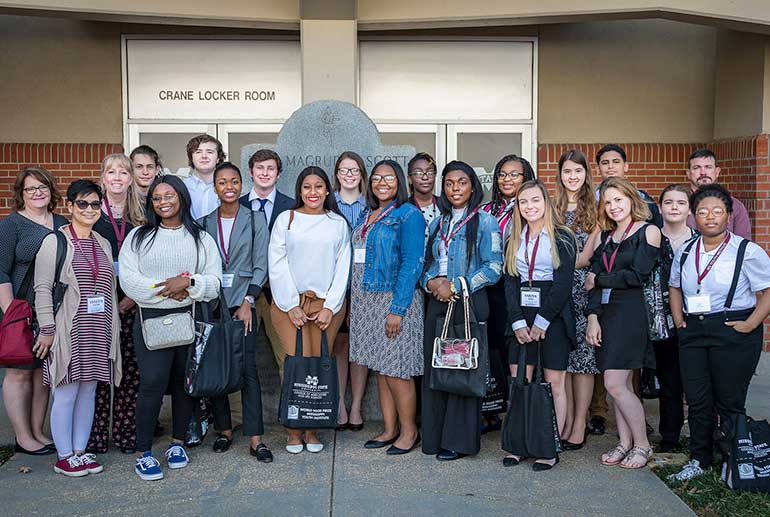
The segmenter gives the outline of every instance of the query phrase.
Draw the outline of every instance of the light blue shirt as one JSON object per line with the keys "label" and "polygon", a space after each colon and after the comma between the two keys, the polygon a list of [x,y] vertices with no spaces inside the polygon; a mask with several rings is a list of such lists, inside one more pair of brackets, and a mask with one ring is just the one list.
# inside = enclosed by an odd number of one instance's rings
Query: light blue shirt
{"label": "light blue shirt", "polygon": [[183,181],[188,190],[191,198],[191,211],[192,217],[196,220],[210,213],[220,205],[220,201],[216,194],[213,181],[211,183],[207,183],[200,179],[194,171]]}

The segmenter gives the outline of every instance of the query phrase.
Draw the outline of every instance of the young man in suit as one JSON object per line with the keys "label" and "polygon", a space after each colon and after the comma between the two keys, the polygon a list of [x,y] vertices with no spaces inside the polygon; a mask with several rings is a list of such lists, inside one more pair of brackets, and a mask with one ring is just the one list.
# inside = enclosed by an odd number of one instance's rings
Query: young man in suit
{"label": "young man in suit", "polygon": [[[240,203],[254,211],[263,213],[269,230],[272,231],[275,220],[280,213],[291,208],[294,204],[294,199],[279,192],[276,187],[277,180],[282,170],[281,158],[274,151],[267,149],[260,149],[251,156],[248,163],[249,169],[253,182],[253,187],[251,191],[240,198]],[[265,285],[264,289],[256,300],[256,311],[258,316],[264,324],[259,326],[258,339],[268,339],[274,354],[281,380],[283,375],[284,352],[279,338],[272,324],[270,313],[270,305],[272,301],[269,286]]]}

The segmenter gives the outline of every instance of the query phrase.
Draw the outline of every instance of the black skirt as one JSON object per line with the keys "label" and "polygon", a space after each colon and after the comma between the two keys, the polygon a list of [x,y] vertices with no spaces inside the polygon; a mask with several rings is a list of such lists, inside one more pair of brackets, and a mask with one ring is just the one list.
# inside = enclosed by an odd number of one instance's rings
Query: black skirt
{"label": "black skirt", "polygon": [[643,368],[648,339],[648,326],[647,313],[644,296],[641,288],[632,289],[612,289],[609,302],[603,305],[603,311],[599,319],[601,330],[601,345],[597,350],[597,365],[601,372],[610,369],[628,370]]}

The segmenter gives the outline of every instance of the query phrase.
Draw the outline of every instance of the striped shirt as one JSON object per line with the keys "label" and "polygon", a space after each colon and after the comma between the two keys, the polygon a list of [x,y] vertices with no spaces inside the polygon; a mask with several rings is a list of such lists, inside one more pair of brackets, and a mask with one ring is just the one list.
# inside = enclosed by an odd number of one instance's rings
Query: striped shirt
{"label": "striped shirt", "polygon": [[357,200],[350,204],[343,200],[339,192],[335,192],[335,198],[341,213],[346,219],[352,228],[356,228],[360,222],[361,216],[366,209],[366,202],[363,195],[359,195]]}

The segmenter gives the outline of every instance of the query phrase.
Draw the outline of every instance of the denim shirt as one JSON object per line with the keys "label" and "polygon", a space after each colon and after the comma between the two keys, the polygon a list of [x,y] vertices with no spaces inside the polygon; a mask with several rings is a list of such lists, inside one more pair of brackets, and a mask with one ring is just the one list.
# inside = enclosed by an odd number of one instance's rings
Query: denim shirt
{"label": "denim shirt", "polygon": [[[469,265],[466,252],[466,224],[451,240],[447,254],[448,261],[447,270],[447,278],[454,283],[455,289],[459,292],[461,288],[458,277],[465,277],[471,293],[490,285],[497,283],[501,276],[503,259],[501,233],[497,220],[485,211],[478,211],[479,221],[476,246],[471,255]],[[430,226],[430,235],[436,235],[431,248],[427,253],[432,253],[433,260],[430,266],[421,277],[421,286],[427,290],[427,282],[439,275],[439,246],[442,242],[437,230],[440,221],[443,217],[445,232],[448,228],[451,215],[445,215],[433,220]]]}
{"label": "denim shirt", "polygon": [[[416,286],[424,266],[424,242],[425,222],[420,210],[410,203],[405,203],[392,211],[380,221],[369,229],[366,238],[366,251],[362,287],[364,291],[371,292],[391,291],[394,293],[389,312],[403,317],[411,303]],[[365,221],[369,215],[367,211],[360,220]]]}

